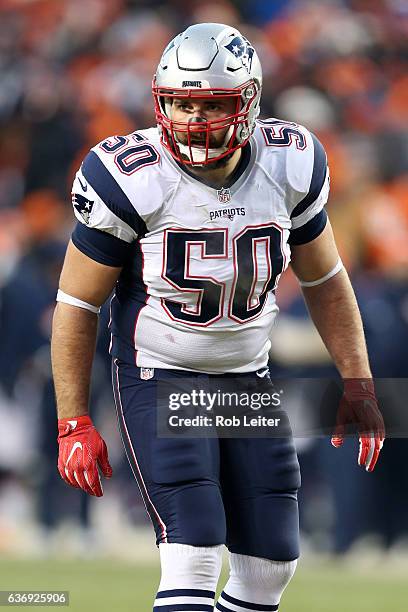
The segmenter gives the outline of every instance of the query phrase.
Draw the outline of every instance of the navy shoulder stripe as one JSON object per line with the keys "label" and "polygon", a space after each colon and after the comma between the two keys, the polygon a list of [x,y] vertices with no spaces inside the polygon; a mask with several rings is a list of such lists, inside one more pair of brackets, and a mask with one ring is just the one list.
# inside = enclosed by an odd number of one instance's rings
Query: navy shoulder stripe
{"label": "navy shoulder stripe", "polygon": [[84,176],[91,186],[110,210],[118,217],[132,228],[140,237],[147,232],[146,224],[134,208],[129,199],[95,152],[90,151],[82,163],[81,170]]}
{"label": "navy shoulder stripe", "polygon": [[325,181],[327,172],[327,157],[323,146],[317,138],[311,133],[314,146],[314,163],[312,176],[308,194],[298,203],[291,214],[291,218],[297,217],[305,211],[318,197],[321,191]]}

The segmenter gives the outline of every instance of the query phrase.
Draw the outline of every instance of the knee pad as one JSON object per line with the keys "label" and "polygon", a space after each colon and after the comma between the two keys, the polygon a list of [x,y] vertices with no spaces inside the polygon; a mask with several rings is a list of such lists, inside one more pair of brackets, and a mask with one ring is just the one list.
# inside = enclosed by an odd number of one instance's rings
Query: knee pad
{"label": "knee pad", "polygon": [[203,589],[215,591],[218,581],[221,569],[222,561],[222,545],[204,547],[173,543],[161,543],[159,546],[161,566],[161,584],[159,589]]}
{"label": "knee pad", "polygon": [[296,569],[297,560],[289,561],[277,561],[233,553],[230,553],[230,578],[228,582],[228,588],[234,590],[234,587],[240,590],[241,593],[243,589],[247,594],[243,594],[243,599],[251,600],[250,598],[255,592],[261,601],[265,600],[275,604],[279,603],[282,593],[291,579]]}

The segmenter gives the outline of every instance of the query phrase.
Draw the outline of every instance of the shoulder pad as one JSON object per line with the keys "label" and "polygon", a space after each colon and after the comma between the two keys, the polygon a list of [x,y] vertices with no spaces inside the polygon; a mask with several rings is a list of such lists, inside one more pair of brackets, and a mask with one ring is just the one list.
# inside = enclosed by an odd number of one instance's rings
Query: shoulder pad
{"label": "shoulder pad", "polygon": [[157,130],[151,129],[133,133],[126,136],[114,136],[106,139],[94,147],[84,159],[80,169],[76,175],[73,187],[73,203],[75,215],[79,221],[93,228],[102,230],[126,241],[130,242],[146,232],[146,225],[129,196],[129,185],[125,178],[134,174],[145,166],[159,163],[160,155],[152,142],[158,139]]}
{"label": "shoulder pad", "polygon": [[285,190],[285,198],[293,226],[306,222],[316,214],[324,205],[327,201],[329,189],[329,175],[325,150],[319,140],[305,127],[295,123],[282,121],[278,119],[269,119],[257,122],[255,133],[259,151],[258,157],[266,172],[271,174]]}
{"label": "shoulder pad", "polygon": [[147,220],[167,199],[179,182],[179,175],[164,156],[157,127],[145,130],[138,131],[125,136],[114,136],[106,139],[94,147],[92,151],[143,219]]}

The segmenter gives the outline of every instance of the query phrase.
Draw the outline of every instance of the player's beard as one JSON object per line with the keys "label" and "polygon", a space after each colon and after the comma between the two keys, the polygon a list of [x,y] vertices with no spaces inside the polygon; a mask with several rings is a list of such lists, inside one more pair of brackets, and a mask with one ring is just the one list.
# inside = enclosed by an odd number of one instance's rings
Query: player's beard
{"label": "player's beard", "polygon": [[[223,157],[213,162],[209,162],[204,164],[196,163],[192,166],[198,168],[202,171],[209,171],[218,169],[226,167],[228,162],[234,154],[234,151],[229,153]],[[189,163],[190,159],[186,154],[181,154],[181,159]],[[192,164],[188,164],[189,167]]]}
{"label": "player's beard", "polygon": [[[234,152],[233,152],[213,162],[209,162],[204,164],[195,163],[194,166],[200,168],[200,171],[209,171],[219,169],[225,167],[232,156]],[[210,149],[217,149],[223,147],[224,141],[220,143],[213,134],[210,133],[208,147]],[[200,139],[192,138],[190,142],[192,148],[197,145],[201,145],[202,146],[206,144],[206,138]],[[188,141],[187,137],[183,133],[183,136],[180,140],[181,144],[188,145]],[[181,153],[181,158],[183,161],[190,162],[190,158],[186,154]]]}

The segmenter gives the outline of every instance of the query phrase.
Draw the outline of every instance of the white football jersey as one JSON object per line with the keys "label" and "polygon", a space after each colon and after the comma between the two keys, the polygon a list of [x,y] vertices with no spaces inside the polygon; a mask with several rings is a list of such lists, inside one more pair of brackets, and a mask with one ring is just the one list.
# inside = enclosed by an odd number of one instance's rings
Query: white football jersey
{"label": "white football jersey", "polygon": [[278,310],[275,299],[275,289],[290,260],[290,243],[299,244],[315,238],[324,228],[326,217],[322,210],[329,193],[329,177],[324,149],[317,139],[303,126],[271,119],[259,122],[249,144],[245,148],[232,186],[218,190],[205,185],[180,166],[161,145],[157,128],[146,129],[124,136],[114,136],[95,146],[85,159],[75,178],[73,189],[74,212],[79,222],[72,239],[75,245],[90,257],[104,264],[123,267],[111,304],[111,352],[114,357],[139,366],[189,370],[210,373],[238,373],[255,371],[267,365],[271,329]]}

